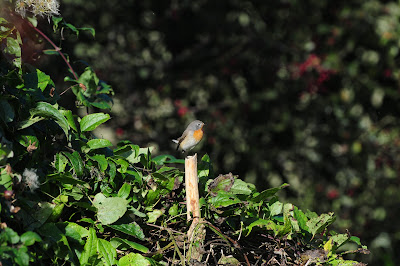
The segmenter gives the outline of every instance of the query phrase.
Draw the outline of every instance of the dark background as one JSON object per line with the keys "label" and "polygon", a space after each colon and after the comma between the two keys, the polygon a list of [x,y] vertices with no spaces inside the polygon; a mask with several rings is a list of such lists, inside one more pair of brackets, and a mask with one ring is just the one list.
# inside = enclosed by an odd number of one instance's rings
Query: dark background
{"label": "dark background", "polygon": [[[96,33],[95,39],[82,31],[78,38],[67,30],[54,35],[45,18],[38,27],[51,36],[69,57],[75,70],[80,74],[85,66],[83,60],[92,66],[100,78],[112,85],[115,91],[114,106],[111,112],[113,118],[98,134],[113,140],[128,139],[141,146],[155,146],[154,155],[167,153],[184,158],[181,154],[175,152],[171,139],[178,137],[192,120],[199,119],[206,123],[206,136],[195,150],[201,156],[207,152],[213,161],[215,174],[232,172],[248,182],[255,183],[260,190],[287,182],[291,186],[280,194],[284,200],[293,202],[301,208],[321,212],[334,211],[338,217],[333,230],[344,233],[348,229],[353,234],[359,236],[371,251],[372,255],[357,258],[372,265],[399,265],[400,239],[399,146],[400,82],[399,55],[400,33],[400,7],[397,1],[356,0],[352,1],[284,1],[246,1],[242,0],[220,1],[152,1],[101,1],[67,0],[61,2],[60,12],[66,21],[78,27],[94,26]],[[61,81],[68,73],[60,58],[43,55],[37,62],[45,72]],[[74,103],[67,92],[62,97],[62,103],[70,108]],[[60,92],[66,88],[58,86]]]}

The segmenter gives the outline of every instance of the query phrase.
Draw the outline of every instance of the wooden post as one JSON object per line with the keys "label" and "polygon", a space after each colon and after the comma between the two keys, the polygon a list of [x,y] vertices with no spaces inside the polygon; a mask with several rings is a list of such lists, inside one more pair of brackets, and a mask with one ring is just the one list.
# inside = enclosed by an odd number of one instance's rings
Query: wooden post
{"label": "wooden post", "polygon": [[186,191],[187,213],[187,220],[189,221],[193,218],[192,224],[197,224],[200,218],[200,214],[199,195],[198,186],[197,163],[197,154],[191,156],[187,156],[185,159],[185,177]]}
{"label": "wooden post", "polygon": [[190,240],[189,249],[187,255],[187,260],[190,264],[194,261],[200,262],[202,258],[204,252],[202,251],[203,247],[203,243],[205,238],[205,228],[203,224],[199,224],[200,222],[200,215],[199,193],[198,186],[197,163],[197,153],[193,156],[187,156],[185,159],[185,176],[186,192],[187,214],[187,221],[192,221],[187,234],[189,242]]}

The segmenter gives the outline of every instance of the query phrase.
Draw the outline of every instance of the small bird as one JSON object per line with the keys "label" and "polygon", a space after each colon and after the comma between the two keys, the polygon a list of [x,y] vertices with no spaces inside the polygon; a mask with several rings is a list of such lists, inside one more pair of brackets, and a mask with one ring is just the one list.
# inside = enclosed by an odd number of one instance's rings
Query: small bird
{"label": "small bird", "polygon": [[201,140],[203,136],[203,128],[204,124],[203,122],[199,120],[195,120],[188,125],[186,129],[183,133],[182,136],[175,140],[171,140],[175,143],[178,144],[176,150],[181,149],[183,153],[195,147]]}

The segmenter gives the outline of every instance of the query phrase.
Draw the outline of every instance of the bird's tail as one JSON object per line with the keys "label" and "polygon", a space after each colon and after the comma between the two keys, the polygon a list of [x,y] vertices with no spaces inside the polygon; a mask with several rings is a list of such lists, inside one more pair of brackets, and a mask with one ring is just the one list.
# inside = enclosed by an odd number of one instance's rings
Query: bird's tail
{"label": "bird's tail", "polygon": [[177,151],[179,148],[179,141],[174,139],[172,141],[177,144],[178,144],[176,148]]}

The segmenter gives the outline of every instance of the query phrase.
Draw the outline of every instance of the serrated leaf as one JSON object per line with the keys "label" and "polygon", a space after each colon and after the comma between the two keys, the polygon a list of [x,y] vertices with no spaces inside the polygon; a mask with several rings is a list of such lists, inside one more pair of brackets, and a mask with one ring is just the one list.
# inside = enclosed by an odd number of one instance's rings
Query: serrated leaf
{"label": "serrated leaf", "polygon": [[31,109],[30,112],[32,116],[36,116],[40,117],[49,118],[53,119],[63,130],[66,136],[67,134],[68,136],[69,125],[67,120],[60,111],[50,104],[46,102],[38,102],[35,108]]}
{"label": "serrated leaf", "polygon": [[211,198],[211,203],[214,207],[218,208],[221,207],[225,207],[243,202],[235,196],[231,194],[224,191],[218,191],[218,194],[214,197]]}
{"label": "serrated leaf", "polygon": [[111,224],[115,222],[123,216],[127,210],[128,202],[127,200],[119,197],[113,197],[107,198],[101,193],[97,193],[93,201],[94,206],[97,208],[97,216],[99,220],[103,225],[107,225]]}
{"label": "serrated leaf", "polygon": [[330,225],[335,219],[334,215],[332,212],[328,214],[323,214],[317,217],[313,218],[312,218],[305,224],[308,226],[309,230],[310,233],[314,236],[319,233],[320,233],[326,229],[326,227]]}
{"label": "serrated leaf", "polygon": [[91,150],[103,148],[112,146],[112,144],[109,140],[105,139],[93,139],[89,141],[88,140],[87,144]]}
{"label": "serrated leaf", "polygon": [[111,243],[103,239],[98,239],[97,244],[97,249],[101,256],[101,258],[105,265],[109,265],[110,266],[116,264],[116,260],[117,254],[116,250],[111,244]]}
{"label": "serrated leaf", "polygon": [[114,229],[122,232],[129,235],[136,237],[141,240],[142,240],[146,237],[145,236],[141,227],[135,222],[127,224],[119,224],[107,225],[110,227]]}
{"label": "serrated leaf", "polygon": [[235,179],[234,183],[230,189],[230,192],[234,194],[250,195],[253,191],[254,190],[250,189],[251,184],[249,184],[245,182],[240,179]]}
{"label": "serrated leaf", "polygon": [[119,248],[122,244],[126,245],[131,248],[142,252],[145,253],[146,253],[150,250],[148,248],[142,245],[135,242],[124,239],[118,238],[119,237],[115,237],[110,240],[110,241],[114,248]]}
{"label": "serrated leaf", "polygon": [[83,173],[84,167],[83,162],[78,152],[76,151],[75,151],[72,153],[63,152],[63,154],[67,156],[70,161],[75,172],[78,177],[83,175]]}
{"label": "serrated leaf", "polygon": [[347,242],[350,238],[347,234],[339,234],[332,236],[330,239],[335,246],[335,249],[339,248],[341,246]]}
{"label": "serrated leaf", "polygon": [[80,123],[80,127],[81,131],[91,131],[98,127],[101,124],[109,120],[110,118],[109,114],[100,113],[97,113],[93,114],[87,115],[81,119]]}
{"label": "serrated leaf", "polygon": [[97,245],[98,239],[96,235],[96,232],[94,228],[90,227],[88,237],[82,253],[81,252],[80,260],[80,264],[83,265],[87,263],[89,263],[90,260],[96,256],[97,256]]}
{"label": "serrated leaf", "polygon": [[248,226],[246,228],[248,231],[246,235],[247,237],[251,232],[254,227],[266,228],[265,229],[267,230],[276,232],[277,231],[277,227],[275,223],[273,221],[269,220],[261,219],[259,219],[253,222]]}

